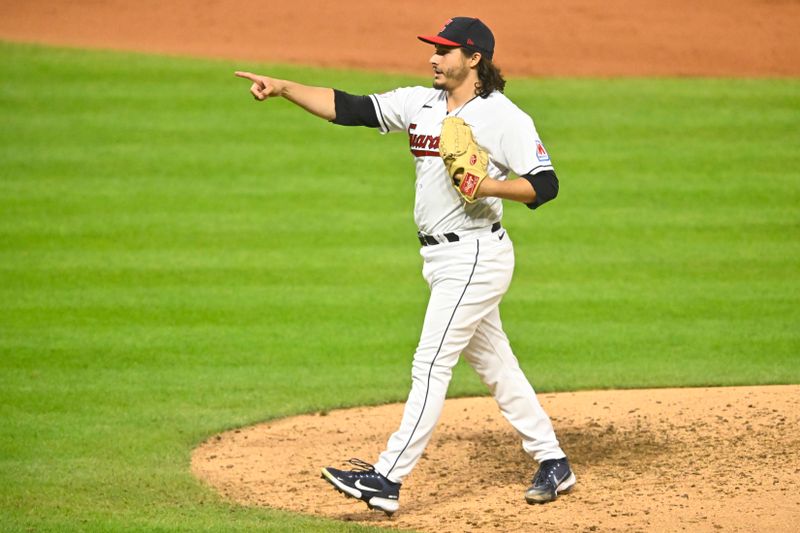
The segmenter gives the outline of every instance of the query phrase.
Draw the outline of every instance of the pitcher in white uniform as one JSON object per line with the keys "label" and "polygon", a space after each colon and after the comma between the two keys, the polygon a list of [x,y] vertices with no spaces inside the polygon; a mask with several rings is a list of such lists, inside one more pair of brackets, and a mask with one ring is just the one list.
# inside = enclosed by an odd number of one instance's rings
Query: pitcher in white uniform
{"label": "pitcher in white uniform", "polygon": [[[500,319],[499,305],[510,284],[514,267],[513,243],[502,225],[503,199],[522,202],[533,210],[557,196],[558,182],[549,156],[530,117],[502,94],[506,82],[493,62],[494,36],[482,21],[466,16],[449,19],[437,35],[417,38],[436,47],[430,60],[434,75],[432,88],[408,87],[381,94],[357,96],[333,89],[309,86],[245,72],[236,74],[252,81],[251,92],[258,101],[278,95],[337,125],[377,127],[382,133],[406,131],[416,168],[416,195],[414,213],[423,261],[423,275],[430,288],[430,297],[412,367],[412,385],[399,426],[374,464],[352,458],[353,469],[322,468],[322,476],[336,489],[390,515],[398,510],[400,486],[421,457],[442,411],[453,368],[462,354],[489,388],[503,415],[520,434],[523,448],[540,465],[524,495],[527,503],[545,503],[570,490],[577,481],[550,422],[514,355]],[[490,155],[486,178],[480,184],[475,203],[466,203],[455,189],[438,150],[443,120],[449,116],[461,117],[472,130],[476,142]]]}

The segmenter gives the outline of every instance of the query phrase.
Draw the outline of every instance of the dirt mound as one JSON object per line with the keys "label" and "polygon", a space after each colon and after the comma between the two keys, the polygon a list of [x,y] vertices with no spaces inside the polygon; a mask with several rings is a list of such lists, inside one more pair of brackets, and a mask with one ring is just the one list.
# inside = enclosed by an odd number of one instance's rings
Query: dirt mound
{"label": "dirt mound", "polygon": [[434,0],[409,0],[402,2],[372,2],[353,0],[268,3],[249,0],[140,0],[134,3],[121,0],[29,0],[0,0],[0,39],[274,62],[287,62],[325,66],[342,66],[426,74],[431,47],[415,40],[416,34],[437,32],[447,18],[456,15],[478,16],[487,22],[497,37],[496,60],[508,75],[608,76],[617,75],[768,76],[800,76],[800,2],[789,0],[671,0],[618,0],[610,3],[591,0],[510,0],[493,4],[483,1],[463,0],[454,13],[453,3]]}
{"label": "dirt mound", "polygon": [[341,461],[354,456],[373,461],[400,420],[403,405],[350,409],[284,419],[215,436],[193,452],[192,471],[232,501],[247,505],[263,506],[386,527],[443,533],[468,531],[503,532],[532,530],[534,526],[547,531],[677,531],[795,531],[800,513],[800,386],[789,386],[584,392],[540,395],[541,402],[552,417],[563,448],[568,452],[579,482],[574,491],[545,506],[528,506],[522,498],[536,465],[521,449],[520,441],[490,398],[450,399],[426,453],[401,490],[401,510],[392,518],[368,509],[361,501],[343,499],[318,475],[321,466],[340,466]]}

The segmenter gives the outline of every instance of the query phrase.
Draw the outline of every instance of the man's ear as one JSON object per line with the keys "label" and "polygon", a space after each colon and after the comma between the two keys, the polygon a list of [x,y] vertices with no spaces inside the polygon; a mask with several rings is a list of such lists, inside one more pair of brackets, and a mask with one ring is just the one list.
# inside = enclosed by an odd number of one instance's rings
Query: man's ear
{"label": "man's ear", "polygon": [[478,63],[479,63],[482,56],[482,54],[478,52],[474,52],[470,58],[469,63],[470,68],[473,68],[477,67]]}

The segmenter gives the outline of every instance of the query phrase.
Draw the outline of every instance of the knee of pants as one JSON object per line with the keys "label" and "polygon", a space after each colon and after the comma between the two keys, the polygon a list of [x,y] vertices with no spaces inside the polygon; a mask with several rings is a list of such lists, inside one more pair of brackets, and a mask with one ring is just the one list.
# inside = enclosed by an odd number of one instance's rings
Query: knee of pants
{"label": "knee of pants", "polygon": [[483,374],[479,373],[479,376],[484,385],[493,393],[494,393],[500,381],[500,377],[496,374],[489,375],[487,374]]}
{"label": "knee of pants", "polygon": [[434,361],[428,360],[419,360],[415,358],[414,362],[412,364],[412,376],[418,376],[420,377],[429,375],[441,378],[449,379],[452,374],[452,365],[438,360]]}
{"label": "knee of pants", "polygon": [[413,360],[415,364],[420,363],[428,365],[433,364],[438,366],[442,365],[452,367],[457,362],[461,350],[457,349],[457,345],[451,342],[443,343],[437,342],[433,343],[425,342],[420,342],[415,351]]}
{"label": "knee of pants", "polygon": [[485,384],[493,393],[500,382],[512,380],[518,377],[515,372],[515,368],[509,368],[501,364],[492,365],[487,363],[476,363],[472,361],[472,366],[483,383]]}

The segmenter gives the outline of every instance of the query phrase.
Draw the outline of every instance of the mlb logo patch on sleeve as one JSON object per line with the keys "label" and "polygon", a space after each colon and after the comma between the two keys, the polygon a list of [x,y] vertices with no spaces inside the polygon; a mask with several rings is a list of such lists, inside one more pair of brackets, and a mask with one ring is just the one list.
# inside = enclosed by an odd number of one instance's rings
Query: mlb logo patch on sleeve
{"label": "mlb logo patch on sleeve", "polygon": [[539,161],[549,161],[550,158],[542,143],[538,140],[536,140],[536,156]]}

